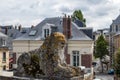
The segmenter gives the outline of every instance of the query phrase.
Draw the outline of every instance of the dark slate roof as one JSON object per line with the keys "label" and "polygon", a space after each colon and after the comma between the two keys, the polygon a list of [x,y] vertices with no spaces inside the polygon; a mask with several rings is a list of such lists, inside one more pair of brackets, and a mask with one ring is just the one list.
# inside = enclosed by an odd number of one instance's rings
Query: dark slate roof
{"label": "dark slate roof", "polygon": [[8,36],[13,38],[14,39],[20,36],[21,36],[21,34],[18,30],[14,29],[10,29],[9,31],[8,29],[8,35],[7,33]]}
{"label": "dark slate roof", "polygon": [[1,29],[6,29],[4,28],[12,29],[13,27],[13,25],[8,25],[4,26],[0,26]]}
{"label": "dark slate roof", "polygon": [[14,39],[15,39],[23,35],[28,32],[30,28],[22,28],[20,32],[18,29],[12,29],[8,30],[8,36],[13,38]]}
{"label": "dark slate roof", "polygon": [[[21,36],[15,39],[16,40],[41,40],[42,38],[42,27],[46,24],[53,24],[58,28],[58,32],[62,32],[61,33],[63,32],[62,22],[62,18],[60,17],[54,17],[52,18],[47,18],[45,19],[40,23],[33,28],[28,31],[28,32]],[[79,28],[73,21],[72,23],[72,38],[69,39],[72,40],[93,40],[87,36],[87,35],[83,33],[84,32],[78,29]],[[33,31],[31,30],[36,30],[37,31],[35,35],[36,36],[31,36],[29,35],[30,31]]]}
{"label": "dark slate roof", "polygon": [[13,39],[17,39],[16,38],[21,36],[26,33],[31,29],[29,28],[22,28],[20,32],[18,29],[14,29],[13,26],[11,29],[10,27],[8,28],[7,26],[2,26],[1,28],[1,32],[5,34],[5,27],[7,27],[8,29],[7,36]]}
{"label": "dark slate roof", "polygon": [[82,30],[79,30],[79,28],[73,21],[72,24],[72,38],[69,40],[93,40],[85,34]]}
{"label": "dark slate roof", "polygon": [[81,29],[87,36],[93,39],[93,29]]}
{"label": "dark slate roof", "polygon": [[85,27],[85,25],[82,21],[75,19],[74,22],[75,23],[80,27]]}
{"label": "dark slate roof", "polygon": [[115,24],[116,25],[120,24],[120,15],[114,20],[113,21],[112,25]]}

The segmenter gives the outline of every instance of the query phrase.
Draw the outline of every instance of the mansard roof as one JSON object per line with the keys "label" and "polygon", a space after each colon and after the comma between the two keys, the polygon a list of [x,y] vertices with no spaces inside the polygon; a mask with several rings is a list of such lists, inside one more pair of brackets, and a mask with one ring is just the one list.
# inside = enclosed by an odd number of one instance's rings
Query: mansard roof
{"label": "mansard roof", "polygon": [[[42,36],[42,28],[47,24],[51,25],[55,25],[57,28],[58,32],[64,33],[63,32],[63,27],[62,20],[64,20],[60,17],[54,17],[50,18],[46,18],[41,22],[33,28],[28,31],[28,32],[21,36],[15,39],[16,40],[42,40],[43,39]],[[81,29],[80,31],[78,25],[73,22],[71,23],[72,31],[72,38],[71,36],[70,40],[93,40],[85,34]],[[31,31],[34,31],[36,33],[32,36],[29,35]]]}
{"label": "mansard roof", "polygon": [[120,14],[114,21],[113,19],[112,25],[116,24],[114,25],[116,25],[120,24]]}

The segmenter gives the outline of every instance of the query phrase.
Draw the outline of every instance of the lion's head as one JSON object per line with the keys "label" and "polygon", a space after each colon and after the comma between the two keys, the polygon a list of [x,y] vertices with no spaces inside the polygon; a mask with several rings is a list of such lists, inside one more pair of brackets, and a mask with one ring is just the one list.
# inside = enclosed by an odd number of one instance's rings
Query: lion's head
{"label": "lion's head", "polygon": [[45,40],[42,46],[40,47],[43,49],[51,48],[58,49],[62,49],[65,45],[66,41],[65,37],[62,33],[58,32],[54,32],[56,33],[53,33],[45,39]]}

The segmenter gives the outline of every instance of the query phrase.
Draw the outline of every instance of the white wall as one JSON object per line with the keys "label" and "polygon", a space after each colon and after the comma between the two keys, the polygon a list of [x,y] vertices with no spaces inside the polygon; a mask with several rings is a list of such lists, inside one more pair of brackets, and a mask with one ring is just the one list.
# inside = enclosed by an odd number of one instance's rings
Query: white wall
{"label": "white wall", "polygon": [[[73,64],[72,59],[72,51],[75,51],[76,50],[80,52],[80,56],[81,58],[81,54],[92,54],[93,56],[93,48],[94,42],[91,40],[87,41],[83,40],[85,41],[68,41],[68,52],[70,55],[70,65],[72,65]],[[17,40],[13,41],[13,52],[14,52],[18,53],[17,58],[19,57],[22,52],[27,52],[31,50],[37,49],[38,48],[42,45],[43,41],[37,41],[39,40],[34,41],[36,40],[32,41],[27,41],[29,40],[23,41],[22,41]],[[80,60],[80,64],[81,66],[81,62]]]}
{"label": "white wall", "polygon": [[[13,43],[13,52],[17,53],[16,54],[16,63],[18,59],[21,54],[21,53],[26,52],[37,49],[40,47],[43,42],[44,41],[36,40],[32,41],[34,40],[14,40]],[[17,64],[13,64],[13,68],[17,68]]]}
{"label": "white wall", "polygon": [[20,52],[18,53],[26,52],[39,48],[43,42],[44,41],[36,40],[32,41],[34,40],[14,40],[13,43],[13,52],[18,52],[16,53]]}
{"label": "white wall", "polygon": [[74,50],[79,51],[80,55],[79,54],[80,58],[80,63],[79,63],[81,66],[81,54],[92,54],[93,56],[93,49],[94,43],[91,39],[91,41],[68,41],[68,52],[70,55],[70,65],[74,64],[73,63],[72,59],[73,61],[72,56],[72,51],[76,51]]}
{"label": "white wall", "polygon": [[[0,49],[0,71],[3,70],[3,66],[5,65],[6,66],[6,70],[9,70],[9,50],[7,49],[8,50],[4,49]],[[3,57],[3,52],[6,52],[6,62],[4,62],[2,61]]]}

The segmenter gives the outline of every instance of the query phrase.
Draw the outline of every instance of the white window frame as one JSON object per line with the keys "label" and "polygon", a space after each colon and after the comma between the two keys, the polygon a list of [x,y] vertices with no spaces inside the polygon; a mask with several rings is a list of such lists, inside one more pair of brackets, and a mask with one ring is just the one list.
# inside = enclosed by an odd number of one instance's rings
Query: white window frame
{"label": "white window frame", "polygon": [[44,29],[44,38],[45,38],[50,35],[50,30],[48,29]]}
{"label": "white window frame", "polygon": [[6,62],[6,52],[3,52],[2,59],[3,62]]}
{"label": "white window frame", "polygon": [[6,40],[4,39],[2,39],[2,46],[6,46]]}
{"label": "white window frame", "polygon": [[80,52],[78,51],[72,51],[72,65],[75,66],[80,66]]}
{"label": "white window frame", "polygon": [[[46,23],[42,28],[42,37],[43,39],[47,37],[47,36],[51,34],[51,28],[52,24],[50,24]],[[45,30],[48,30],[48,32],[46,31],[45,33]]]}
{"label": "white window frame", "polygon": [[29,36],[36,36],[34,35],[38,32],[35,30],[31,30],[29,34]]}

